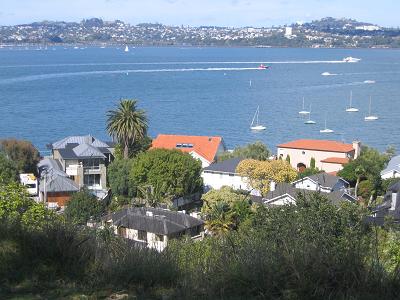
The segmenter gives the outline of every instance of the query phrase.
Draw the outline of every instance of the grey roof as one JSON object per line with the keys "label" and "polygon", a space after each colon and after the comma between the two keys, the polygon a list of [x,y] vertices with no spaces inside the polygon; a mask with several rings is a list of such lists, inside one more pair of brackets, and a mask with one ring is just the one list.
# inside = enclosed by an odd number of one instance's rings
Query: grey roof
{"label": "grey roof", "polygon": [[73,150],[77,157],[87,157],[98,158],[98,157],[102,158],[106,158],[106,156],[97,148],[91,145],[85,143],[79,145],[74,148],[73,149]]}
{"label": "grey roof", "polygon": [[336,176],[323,172],[321,173],[316,174],[308,176],[307,176],[294,182],[295,183],[301,182],[302,181],[308,178],[316,183],[320,184],[321,186],[326,187],[333,189],[339,181],[342,181],[348,185],[348,182],[343,179],[340,177]]}
{"label": "grey roof", "polygon": [[105,148],[115,146],[111,143],[104,142],[90,135],[86,135],[84,136],[70,136],[53,143],[52,144],[52,149],[62,149],[67,147],[67,144],[78,144],[76,145],[85,144],[89,144],[95,147],[105,147]]}
{"label": "grey roof", "polygon": [[50,158],[44,158],[37,164],[39,171],[40,175],[40,179],[39,190],[43,193],[45,189],[44,184],[46,181],[46,192],[72,192],[79,191],[79,186],[72,180],[68,176],[62,169],[58,161]]}
{"label": "grey roof", "polygon": [[218,163],[214,163],[204,169],[204,171],[220,172],[229,173],[236,173],[236,168],[238,165],[243,159],[244,158],[233,158]]}
{"label": "grey roof", "polygon": [[295,188],[292,184],[284,183],[278,183],[274,191],[269,191],[265,198],[263,198],[263,202],[270,200],[279,198],[287,194],[294,199],[296,199],[299,193],[306,195],[311,195],[315,193],[318,193],[328,198],[331,202],[331,203],[336,205],[344,201],[348,201],[353,202],[357,200],[345,191],[337,191],[329,193],[322,193],[310,190],[300,189]]}
{"label": "grey roof", "polygon": [[[144,208],[133,207],[120,210],[103,218],[106,221],[111,220],[115,226],[122,226],[127,228],[165,235],[171,235],[183,232],[191,228],[198,226],[203,225],[203,221],[185,214],[183,213],[156,208]],[[153,213],[153,216],[147,216],[147,212]]]}
{"label": "grey roof", "polygon": [[49,175],[44,175],[46,176],[46,180],[44,178],[40,181],[39,190],[44,193],[44,186],[45,180],[46,182],[46,192],[75,192],[79,191],[79,187],[74,181],[67,177],[56,174],[47,174]]}
{"label": "grey roof", "polygon": [[396,182],[389,186],[388,191],[396,193],[399,193],[400,191],[400,179],[399,177],[399,181]]}
{"label": "grey roof", "polygon": [[384,174],[392,171],[396,171],[400,173],[400,155],[393,157],[389,162],[387,166],[381,173],[381,175],[385,175]]}

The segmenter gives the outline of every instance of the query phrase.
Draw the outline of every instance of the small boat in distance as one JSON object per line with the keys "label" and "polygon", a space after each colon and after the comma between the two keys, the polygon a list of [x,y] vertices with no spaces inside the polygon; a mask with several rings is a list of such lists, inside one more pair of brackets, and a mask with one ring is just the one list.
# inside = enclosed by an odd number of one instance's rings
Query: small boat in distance
{"label": "small boat in distance", "polygon": [[316,123],[316,122],[312,120],[311,119],[311,105],[310,103],[310,108],[308,116],[308,120],[304,122],[304,124],[311,125],[317,124]]}
{"label": "small boat in distance", "polygon": [[302,110],[300,111],[299,112],[300,115],[307,115],[311,112],[305,110],[305,101],[303,96],[303,99]]}
{"label": "small boat in distance", "polygon": [[253,117],[251,124],[250,129],[256,131],[261,131],[266,129],[266,127],[262,125],[259,124],[259,106],[258,106],[256,111]]}
{"label": "small boat in distance", "polygon": [[126,44],[125,50],[123,51],[128,52],[129,52],[129,48]]}
{"label": "small boat in distance", "polygon": [[343,58],[343,61],[346,62],[353,63],[358,62],[362,59],[358,58],[355,58],[350,56],[348,57]]}
{"label": "small boat in distance", "polygon": [[362,83],[369,84],[373,84],[377,82],[374,80],[366,80]]}
{"label": "small boat in distance", "polygon": [[262,64],[261,63],[258,67],[259,70],[265,70],[269,68],[269,67]]}
{"label": "small boat in distance", "polygon": [[346,112],[358,112],[359,110],[359,109],[352,106],[352,90],[350,93],[350,104],[349,106],[346,110]]}
{"label": "small boat in distance", "polygon": [[324,72],[320,74],[323,76],[334,76],[339,74],[337,74],[328,72]]}
{"label": "small boat in distance", "polygon": [[369,108],[369,112],[368,116],[364,117],[364,120],[367,121],[374,121],[379,119],[378,116],[372,115],[371,114],[371,107],[372,97],[370,96]]}
{"label": "small boat in distance", "polygon": [[325,125],[324,129],[320,130],[320,133],[333,133],[334,131],[335,130],[329,129],[327,127],[326,114],[325,116]]}

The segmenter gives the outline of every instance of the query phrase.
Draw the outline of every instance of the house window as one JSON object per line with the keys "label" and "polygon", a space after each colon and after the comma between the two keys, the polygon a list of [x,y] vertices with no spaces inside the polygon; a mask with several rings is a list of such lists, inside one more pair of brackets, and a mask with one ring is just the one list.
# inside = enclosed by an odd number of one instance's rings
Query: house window
{"label": "house window", "polygon": [[100,185],[100,174],[87,174],[89,175],[84,175],[84,185],[87,186],[93,186]]}
{"label": "house window", "polygon": [[118,227],[118,230],[117,231],[119,236],[125,237],[126,239],[127,235],[127,228],[123,227]]}
{"label": "house window", "polygon": [[147,243],[147,232],[142,230],[138,230],[138,240],[146,241]]}
{"label": "house window", "polygon": [[305,151],[302,151],[302,154],[305,155]]}
{"label": "house window", "polygon": [[159,242],[163,242],[164,238],[164,236],[160,234],[155,234],[155,241]]}
{"label": "house window", "polygon": [[233,173],[229,173],[229,176],[235,176],[235,174]]}

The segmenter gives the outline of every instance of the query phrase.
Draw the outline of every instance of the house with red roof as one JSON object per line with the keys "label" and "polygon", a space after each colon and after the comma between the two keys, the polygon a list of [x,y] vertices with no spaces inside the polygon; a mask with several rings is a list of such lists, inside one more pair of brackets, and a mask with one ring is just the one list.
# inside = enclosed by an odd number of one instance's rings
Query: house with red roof
{"label": "house with red roof", "polygon": [[222,137],[214,136],[197,136],[175,135],[160,134],[152,141],[152,149],[176,149],[185,152],[190,153],[194,158],[199,159],[202,163],[202,168],[207,167],[215,161],[218,154],[227,150],[224,143]]}
{"label": "house with red roof", "polygon": [[343,168],[344,164],[348,163],[350,159],[354,159],[359,156],[361,149],[361,143],[358,141],[353,142],[352,144],[348,144],[341,142],[329,140],[321,140],[301,139],[281,144],[277,146],[277,154],[278,158],[286,159],[289,155],[291,165],[298,170],[301,171],[306,168],[310,167],[310,163],[313,157],[315,160],[315,166],[321,170],[324,170],[325,172],[334,174]]}

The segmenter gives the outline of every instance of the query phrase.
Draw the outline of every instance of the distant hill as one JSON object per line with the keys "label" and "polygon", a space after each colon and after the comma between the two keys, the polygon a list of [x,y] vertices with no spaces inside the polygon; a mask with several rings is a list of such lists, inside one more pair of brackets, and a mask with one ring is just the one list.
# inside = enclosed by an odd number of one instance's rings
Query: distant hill
{"label": "distant hill", "polygon": [[105,21],[99,18],[84,19],[80,22],[47,21],[11,26],[0,26],[0,44],[128,44],[143,46],[257,46],[280,47],[325,47],[329,48],[336,47],[357,48],[380,47],[400,47],[400,29],[386,28],[374,24],[343,18],[338,19],[327,17],[322,19],[302,24],[291,24],[292,30],[286,30],[286,26],[233,28],[229,27],[207,26],[194,27],[188,26],[170,26],[157,23],[144,23],[132,25],[119,20],[111,21]]}

